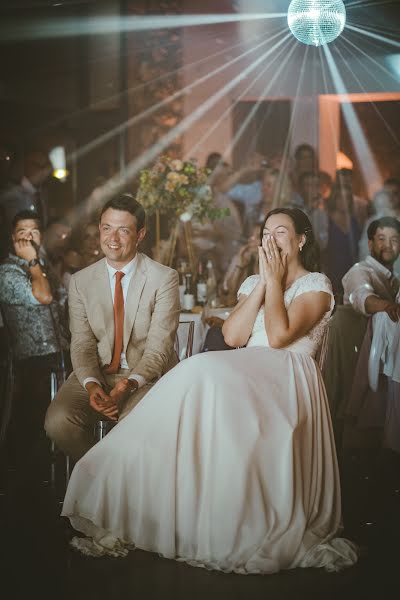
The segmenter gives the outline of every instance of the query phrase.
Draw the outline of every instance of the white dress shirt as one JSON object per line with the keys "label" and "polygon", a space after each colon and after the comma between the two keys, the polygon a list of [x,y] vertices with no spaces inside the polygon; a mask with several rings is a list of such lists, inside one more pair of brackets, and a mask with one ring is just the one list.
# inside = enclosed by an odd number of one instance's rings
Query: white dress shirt
{"label": "white dress shirt", "polygon": [[[129,285],[136,272],[137,266],[137,254],[131,261],[120,270],[126,275],[121,280],[124,302],[125,307]],[[106,260],[113,303],[114,303],[115,287],[115,281],[117,269],[113,268]],[[137,380],[139,388],[147,383],[146,379],[142,376],[138,374],[131,374],[128,379]],[[127,362],[125,353],[122,351],[120,361],[120,369],[129,369],[129,366]],[[83,382],[84,388],[88,382],[95,382],[101,385],[97,379],[93,377],[88,377]]]}
{"label": "white dress shirt", "polygon": [[342,280],[344,291],[343,304],[351,304],[356,311],[366,316],[369,316],[365,309],[365,301],[370,295],[382,299],[394,302],[397,290],[397,278],[391,271],[371,256],[367,256],[365,260],[357,263],[346,273]]}

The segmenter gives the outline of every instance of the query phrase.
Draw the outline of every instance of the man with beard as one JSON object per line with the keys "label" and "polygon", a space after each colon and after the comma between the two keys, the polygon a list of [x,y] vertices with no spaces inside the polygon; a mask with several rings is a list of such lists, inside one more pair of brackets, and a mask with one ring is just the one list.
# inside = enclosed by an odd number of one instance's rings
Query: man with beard
{"label": "man with beard", "polygon": [[370,253],[365,260],[354,265],[343,278],[344,294],[344,303],[352,305],[355,311],[371,317],[359,354],[348,405],[346,411],[346,419],[344,435],[344,447],[364,449],[384,448],[383,454],[377,456],[376,472],[387,470],[395,488],[399,484],[400,448],[400,357],[398,351],[398,345],[400,338],[400,305],[399,280],[393,270],[393,266],[400,253],[400,221],[393,217],[382,217],[372,222],[368,228],[368,242]]}
{"label": "man with beard", "polygon": [[387,313],[392,321],[398,321],[400,317],[400,305],[395,300],[399,287],[399,281],[393,270],[393,266],[400,253],[400,221],[392,217],[382,217],[370,223],[368,230],[368,243],[370,254],[366,259],[355,264],[345,275],[342,281],[344,289],[344,304],[351,304],[354,310],[367,316],[383,311]]}

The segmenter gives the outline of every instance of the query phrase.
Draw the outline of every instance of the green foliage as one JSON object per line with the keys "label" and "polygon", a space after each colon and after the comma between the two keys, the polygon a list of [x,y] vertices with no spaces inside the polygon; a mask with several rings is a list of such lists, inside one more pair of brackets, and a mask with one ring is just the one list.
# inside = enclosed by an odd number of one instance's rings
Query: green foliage
{"label": "green foliage", "polygon": [[213,221],[229,215],[229,209],[220,209],[214,206],[211,189],[207,182],[211,171],[203,167],[198,167],[194,161],[183,161],[165,156],[161,156],[151,169],[143,169],[140,174],[140,181],[137,199],[144,207],[149,216],[157,211],[163,214],[172,215],[176,218],[184,217],[202,222],[209,220]]}

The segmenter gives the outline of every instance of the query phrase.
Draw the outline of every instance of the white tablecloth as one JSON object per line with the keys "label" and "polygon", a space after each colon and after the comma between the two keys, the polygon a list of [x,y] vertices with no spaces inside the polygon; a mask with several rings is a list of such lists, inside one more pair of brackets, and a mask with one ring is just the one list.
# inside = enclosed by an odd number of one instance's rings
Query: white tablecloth
{"label": "white tablecloth", "polygon": [[[209,326],[204,323],[204,317],[203,313],[195,313],[181,312],[180,317],[180,323],[182,323],[178,328],[178,345],[179,343],[178,354],[181,361],[184,357],[185,358],[188,334],[188,326],[183,323],[193,321],[195,325],[192,354],[196,354],[200,352],[204,344],[205,339]],[[219,308],[210,308],[206,307],[206,317],[217,316],[225,320],[230,313],[232,309],[223,307]]]}

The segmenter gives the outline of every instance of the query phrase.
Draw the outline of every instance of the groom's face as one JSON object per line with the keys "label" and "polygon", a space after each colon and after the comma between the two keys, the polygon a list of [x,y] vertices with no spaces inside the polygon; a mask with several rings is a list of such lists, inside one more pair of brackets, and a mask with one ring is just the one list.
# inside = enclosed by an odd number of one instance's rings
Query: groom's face
{"label": "groom's face", "polygon": [[115,268],[119,269],[132,260],[136,254],[138,244],[143,238],[145,233],[144,229],[137,231],[137,224],[136,217],[124,210],[117,210],[109,207],[102,215],[100,225],[100,242],[102,250],[109,264]]}

